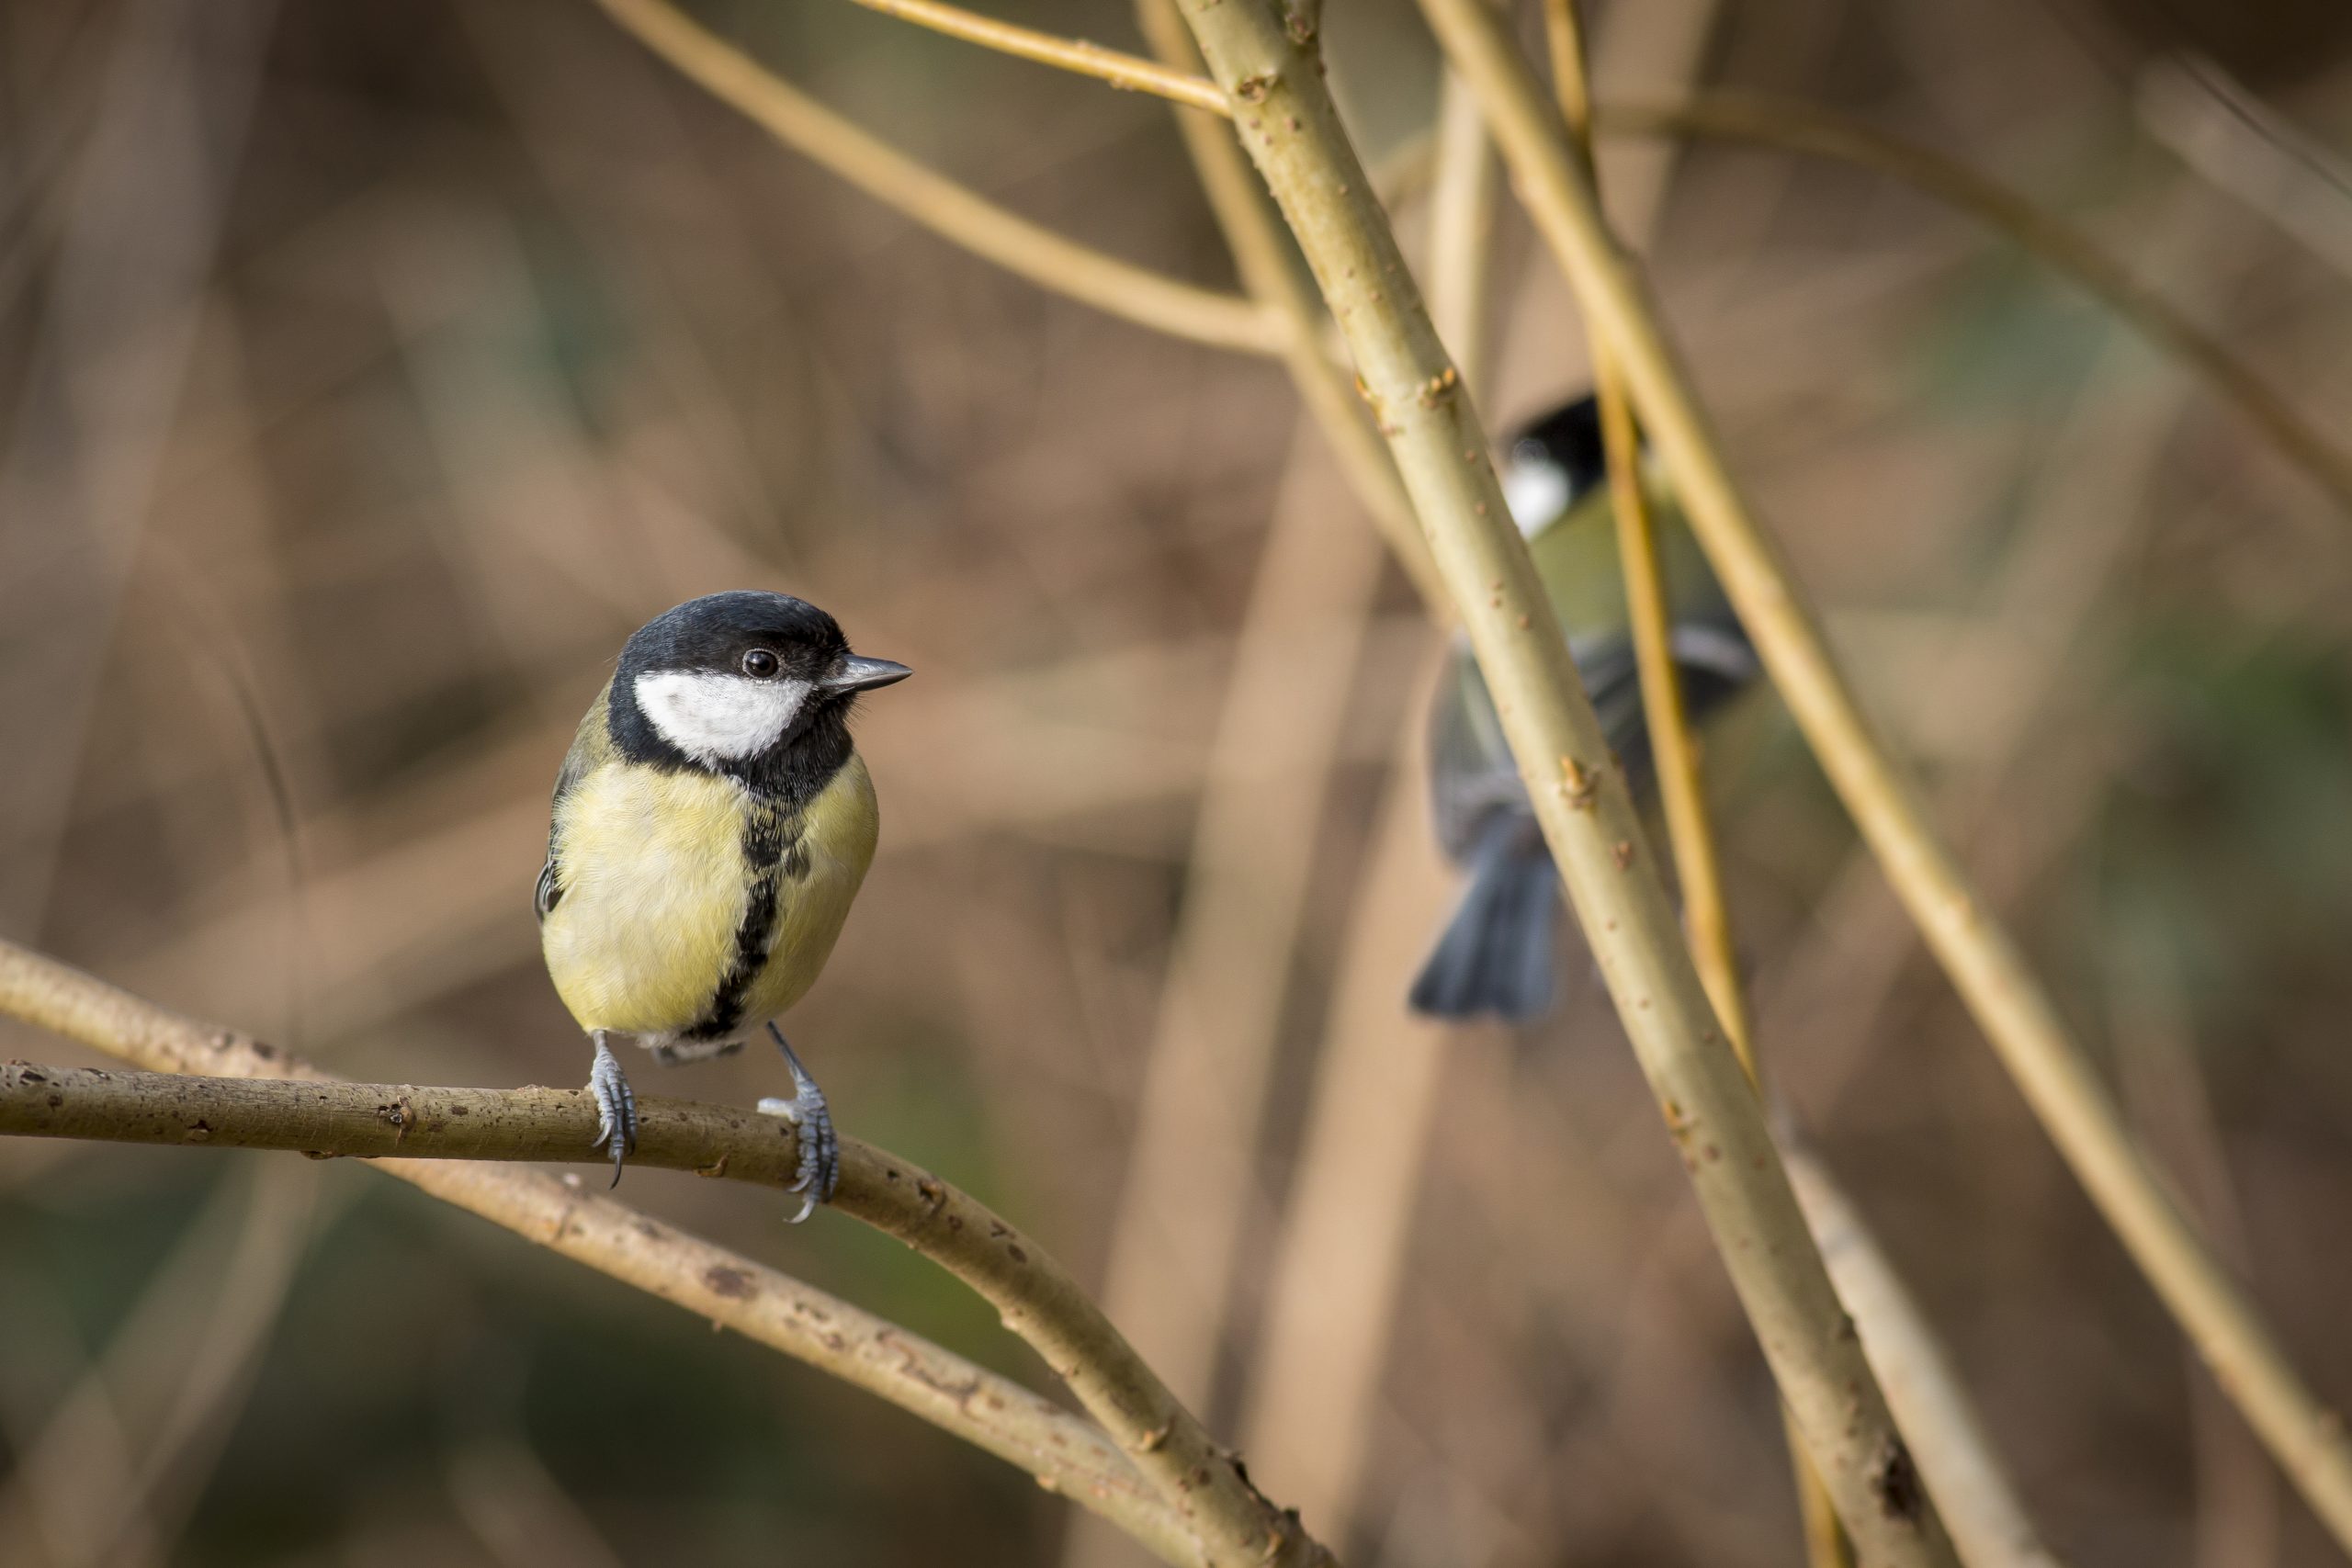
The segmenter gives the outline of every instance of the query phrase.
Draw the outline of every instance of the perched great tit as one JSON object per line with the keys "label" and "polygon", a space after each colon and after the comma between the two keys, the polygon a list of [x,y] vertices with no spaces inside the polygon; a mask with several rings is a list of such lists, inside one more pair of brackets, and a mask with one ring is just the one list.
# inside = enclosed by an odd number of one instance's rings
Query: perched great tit
{"label": "perched great tit", "polygon": [[[1448,924],[1411,988],[1410,1005],[1424,1014],[1462,1020],[1489,1014],[1521,1021],[1544,1014],[1553,1002],[1560,886],[1493,703],[1466,640],[1457,638],[1431,714],[1429,747],[1435,829],[1445,852],[1471,878]],[[1503,486],[1608,739],[1637,795],[1653,782],[1652,760],[1627,613],[1596,401],[1588,395],[1532,422],[1514,440],[1503,468]],[[1649,496],[1672,619],[1671,648],[1692,720],[1724,703],[1758,673],[1758,657],[1658,474],[1645,464],[1644,485]]]}
{"label": "perched great tit", "polygon": [[596,1147],[610,1146],[616,1180],[638,1134],[635,1098],[610,1044],[615,1036],[630,1037],[667,1066],[732,1053],[763,1026],[782,1051],[797,1092],[759,1105],[800,1127],[799,1216],[831,1197],[838,1176],[838,1143],[824,1098],[774,1021],[807,992],[826,963],[876,850],[879,820],[875,789],[847,728],[857,694],[907,678],[906,665],[853,654],[833,617],[799,599],[744,590],[693,599],[650,622],[628,639],[615,674],[582,719],[555,784],[548,852],[535,897],[546,964],[560,998],[595,1047],[588,1088],[600,1108]]}

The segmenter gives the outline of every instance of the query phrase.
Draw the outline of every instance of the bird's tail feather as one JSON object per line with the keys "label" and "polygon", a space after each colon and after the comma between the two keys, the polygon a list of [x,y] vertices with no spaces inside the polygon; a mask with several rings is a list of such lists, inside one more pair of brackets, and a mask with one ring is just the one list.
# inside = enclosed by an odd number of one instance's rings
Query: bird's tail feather
{"label": "bird's tail feather", "polygon": [[1415,1010],[1435,1017],[1464,1020],[1492,1013],[1510,1021],[1529,1021],[1549,1010],[1555,995],[1555,934],[1560,896],[1554,865],[1532,825],[1509,812],[1496,812],[1470,858],[1471,879],[1446,928],[1412,986],[1408,1000]]}

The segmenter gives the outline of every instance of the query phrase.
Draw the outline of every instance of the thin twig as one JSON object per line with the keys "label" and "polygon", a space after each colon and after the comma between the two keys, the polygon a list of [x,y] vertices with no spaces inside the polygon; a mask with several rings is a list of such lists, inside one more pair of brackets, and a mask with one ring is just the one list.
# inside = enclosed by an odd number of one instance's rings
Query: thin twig
{"label": "thin twig", "polygon": [[104,1347],[47,1413],[40,1431],[16,1447],[11,1473],[0,1490],[0,1540],[28,1542],[32,1559],[49,1568],[163,1568],[179,1537],[189,1490],[165,1483],[189,1455],[189,1438],[233,1421],[257,1343],[266,1338],[307,1241],[320,1173],[285,1162],[266,1162],[262,1170],[238,1172],[217,1183],[161,1261],[141,1282],[136,1300],[107,1333]]}
{"label": "thin twig", "polygon": [[[293,1114],[313,1094],[303,1137],[273,1146],[334,1148],[321,1134],[330,1130],[354,1152],[382,1151],[378,1168],[585,1264],[874,1393],[1032,1473],[1041,1483],[1108,1517],[1166,1561],[1190,1568],[1219,1561],[1202,1548],[1198,1525],[1164,1502],[1128,1457],[1102,1427],[855,1306],[666,1225],[573,1179],[479,1163],[502,1152],[470,1124],[487,1116],[538,1153],[520,1157],[576,1161],[593,1133],[594,1114],[571,1090],[477,1091],[378,1086],[356,1106],[340,1083],[290,1055],[231,1031],[182,1018],[31,951],[0,942],[0,1010],[162,1075],[221,1074],[229,1088],[294,1096],[292,1104],[223,1098]],[[847,1145],[839,1204],[906,1238],[962,1274],[1021,1272],[1074,1292],[1057,1268],[985,1210],[904,1162]],[[659,1100],[638,1160],[781,1185],[798,1162],[788,1127],[775,1120],[690,1102]],[[172,1095],[213,1092],[165,1077],[143,1141],[228,1145],[242,1134],[168,1119]],[[1035,1285],[1026,1292],[990,1287],[1007,1314],[1033,1318],[1054,1305]],[[63,1089],[40,1085],[28,1111],[69,1112]],[[1174,1422],[1128,1439],[1139,1450],[1157,1436],[1163,1454],[1181,1436]],[[1057,1371],[1072,1362],[1068,1346],[1047,1352]],[[990,1250],[1002,1252],[986,1269],[971,1255]],[[406,1158],[428,1145],[447,1158]],[[1040,1347],[1068,1336],[1039,1335],[1024,1325]],[[105,1093],[103,1082],[90,1080],[78,1092]]]}
{"label": "thin twig", "polygon": [[[1590,353],[1610,487],[1645,712],[1693,953],[1703,984],[1752,1082],[1759,1079],[1748,1028],[1748,1009],[1737,968],[1711,814],[1708,809],[1680,681],[1671,650],[1671,611],[1642,468],[1633,412],[1616,357],[1596,335]],[[1591,105],[1577,0],[1544,0],[1547,34],[1555,73],[1555,90],[1574,152],[1588,181],[1598,179],[1591,141]]]}
{"label": "thin twig", "polygon": [[787,84],[662,0],[596,0],[619,25],[673,67],[786,144],[915,221],[1035,284],[1150,328],[1219,347],[1272,356],[1286,353],[1290,333],[1282,319],[1241,298],[1186,283],[1090,247],[1017,215],[899,152]]}
{"label": "thin twig", "polygon": [[[1694,964],[1718,1018],[1752,1085],[1761,1086],[1747,1001],[1738,968],[1716,843],[1679,671],[1672,654],[1671,612],[1644,479],[1635,423],[1620,367],[1608,344],[1594,334],[1589,349],[1611,498],[1641,697]],[[1591,91],[1577,0],[1545,0],[1544,16],[1555,73],[1554,89],[1573,152],[1599,202],[1598,169],[1593,152]],[[1801,1435],[1784,1404],[1783,1411],[1807,1560],[1813,1568],[1852,1568],[1852,1550],[1823,1482],[1806,1456]]]}
{"label": "thin twig", "polygon": [[[2192,1206],[2233,1267],[2253,1278],[2245,1206],[2232,1176],[2227,1148],[2203,1074],[2182,966],[2166,948],[2135,949],[2129,919],[2110,936],[2105,963],[2108,1016],[2122,1100],[2141,1137],[2183,1175],[2184,1201]],[[2276,1478],[2265,1457],[2202,1367],[2188,1366],[2193,1472],[2194,1568],[2267,1568],[2278,1559],[2280,1514]]]}
{"label": "thin twig", "polygon": [[2139,69],[2132,94],[2136,118],[2151,135],[2215,189],[2251,209],[2341,273],[2352,271],[2352,166],[2245,87],[2211,59],[2194,54],[2157,55]]}
{"label": "thin twig", "polygon": [[1102,1305],[1184,1400],[1202,1401],[1210,1393],[1251,1218],[1264,1208],[1258,1155],[1329,783],[1385,558],[1378,536],[1350,513],[1302,425],[1245,610],[1199,799],[1182,898],[1138,1099],[1123,1189],[1110,1233]]}
{"label": "thin twig", "polygon": [[[1983,849],[2000,844],[1999,860],[1981,871],[1987,897],[2007,906],[2087,811],[2109,765],[2117,718],[2099,694],[2120,656],[2089,629],[2118,618],[2110,605],[2131,576],[2126,564],[2163,517],[2161,478],[2195,384],[2184,367],[2167,364],[2154,375],[2146,344],[2120,325],[2108,332],[2067,419],[2041,436],[2031,462],[2038,478],[2015,508],[2010,547],[1972,606],[1965,626],[1936,638],[1892,699],[1915,712],[1934,712],[1973,702],[1970,755],[1938,780],[1934,809],[1962,853],[1984,864]],[[1811,910],[1813,935],[1778,965],[1762,1027],[1801,1032],[1807,1043],[1810,1100],[1823,1117],[1832,1116],[1871,1043],[1891,1044],[1879,1023],[1917,941],[1864,845],[1855,847]],[[2171,288],[2209,299],[2243,257],[2197,255],[2196,235],[2213,231],[2196,203],[2171,203],[2140,225],[2143,265],[2165,256]],[[1990,680],[1981,652],[1989,635],[2013,661],[2006,677]],[[2085,726],[2084,705],[2098,705],[2103,721]]]}
{"label": "thin twig", "polygon": [[[1210,1393],[1250,1220],[1262,1202],[1256,1160],[1329,758],[1381,565],[1374,542],[1302,477],[1306,453],[1295,449],[1247,608],[1204,782],[1187,879],[1145,1068],[1104,1271],[1103,1305],[1183,1399],[1200,1401]],[[1305,327],[1320,314],[1281,243],[1277,225],[1226,127],[1180,114],[1179,125],[1250,293]],[[1389,459],[1364,423],[1360,401],[1319,352],[1290,359],[1303,400],[1375,516],[1427,559]],[[1137,17],[1153,47],[1176,68],[1197,64],[1188,32],[1168,6],[1145,3]],[[1100,1533],[1072,1532],[1066,1562],[1100,1561]]]}
{"label": "thin twig", "polygon": [[[1389,456],[1365,421],[1363,406],[1345,373],[1320,347],[1325,311],[1298,269],[1295,256],[1229,130],[1182,114],[1175,117],[1208,200],[1250,296],[1287,324],[1285,361],[1305,407],[1333,450],[1355,491],[1434,620],[1449,619],[1451,604]],[[1162,58],[1183,66],[1200,60],[1170,0],[1139,0],[1136,17],[1148,39]]]}
{"label": "thin twig", "polygon": [[450,1454],[444,1467],[445,1483],[458,1516],[503,1568],[541,1568],[548,1563],[561,1563],[566,1568],[626,1568],[620,1556],[594,1526],[579,1502],[567,1493],[518,1430],[514,1435],[479,1439]]}
{"label": "thin twig", "polygon": [[[2352,454],[2284,399],[2222,340],[2136,276],[2106,247],[2006,186],[1929,147],[1821,107],[1744,94],[1709,91],[1673,100],[1600,102],[1594,109],[1594,130],[1601,137],[1679,137],[1723,140],[1830,160],[1871,170],[1968,215],[2096,296],[2153,343],[2190,365],[2220,396],[2234,405],[2283,457],[2342,505],[2352,509]],[[1397,200],[1427,181],[1433,144],[1426,138],[1403,143],[1383,167],[1383,191]]]}
{"label": "thin twig", "polygon": [[2109,250],[2022,196],[1940,152],[1834,113],[1782,100],[1718,91],[1671,102],[1604,103],[1597,109],[1596,127],[1603,134],[1702,136],[1828,159],[1871,169],[1966,212],[2092,292],[2154,342],[2185,361],[2256,426],[2278,451],[2347,511],[2352,511],[2352,454],[2289,402],[2226,345],[2134,274]]}
{"label": "thin twig", "polygon": [[1544,36],[1551,67],[1554,95],[1569,136],[1571,149],[1589,179],[1593,177],[1591,83],[1584,34],[1575,0],[1544,0]]}
{"label": "thin twig", "polygon": [[[1381,1424],[1381,1382],[1396,1337],[1414,1219],[1435,1127],[1464,1043],[1459,1032],[1399,1007],[1400,981],[1425,954],[1430,911],[1449,897],[1453,874],[1433,843],[1419,734],[1404,726],[1345,919],[1279,1245],[1269,1268],[1264,1314],[1239,1434],[1255,1469],[1316,1528],[1336,1534],[1351,1517]],[[1408,685],[1409,698],[1426,700],[1434,682],[1428,671]],[[1368,1124],[1382,1129],[1376,1141],[1361,1136]]]}
{"label": "thin twig", "polygon": [[1614,251],[1555,114],[1511,40],[1475,0],[1421,0],[1453,62],[1477,84],[1496,135],[1537,227],[1568,273],[1589,318],[1624,363],[1637,402],[1702,543],[1798,723],[1917,923],[2055,1143],[2139,1264],[2340,1543],[2352,1546],[2352,1439],[2301,1381],[2256,1309],[2182,1213],[2124,1127],[2112,1099],[2007,933],[1930,825],[1921,801],[1858,704],[1773,545],[1762,532],[1727,471],[1641,283]]}
{"label": "thin twig", "polygon": [[2059,1560],[2041,1542],[1941,1344],[1883,1249],[1824,1165],[1806,1148],[1783,1145],[1783,1158],[1834,1279],[1906,1434],[1967,1568],[2060,1568]]}
{"label": "thin twig", "polygon": [[989,49],[1102,80],[1115,87],[1147,93],[1228,118],[1231,111],[1221,91],[1206,78],[1083,40],[1066,39],[982,16],[934,0],[854,0],[861,6]]}
{"label": "thin twig", "polygon": [[[1850,1530],[1875,1564],[1951,1564],[1951,1549],[1858,1348],[1777,1160],[1752,1089],[1717,1028],[1648,852],[1622,773],[1609,764],[1604,739],[1495,475],[1486,434],[1441,344],[1324,85],[1318,61],[1289,40],[1271,0],[1187,0],[1184,12],[1216,79],[1236,98],[1238,132],[1285,215],[1347,340],[1360,379],[1491,686],[1540,821],[1637,1055],[1673,1130],[1727,1270]],[[1501,25],[1481,0],[1471,0],[1489,27]]]}
{"label": "thin twig", "polygon": [[1498,165],[1476,98],[1456,74],[1447,72],[1441,82],[1430,203],[1427,213],[1429,302],[1433,323],[1475,398],[1490,390],[1488,350],[1492,312],[1492,250]]}

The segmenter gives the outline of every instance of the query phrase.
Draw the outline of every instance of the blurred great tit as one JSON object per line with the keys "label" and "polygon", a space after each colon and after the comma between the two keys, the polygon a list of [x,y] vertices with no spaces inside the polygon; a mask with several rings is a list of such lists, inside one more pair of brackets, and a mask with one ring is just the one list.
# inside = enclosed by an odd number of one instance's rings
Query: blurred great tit
{"label": "blurred great tit", "polygon": [[[1531,1020],[1554,1002],[1560,891],[1556,874],[1503,733],[1499,716],[1466,640],[1457,638],[1433,706],[1429,743],[1435,829],[1445,853],[1470,876],[1460,901],[1409,993],[1414,1010],[1438,1018]],[[1652,757],[1632,643],[1597,406],[1589,395],[1533,421],[1515,438],[1503,467],[1502,484],[1604,731],[1637,796],[1653,783]],[[1658,473],[1645,462],[1643,479],[1651,505],[1672,621],[1670,645],[1692,720],[1723,704],[1758,673],[1758,658]]]}
{"label": "blurred great tit", "polygon": [[838,1175],[838,1143],[824,1098],[773,1021],[806,994],[827,961],[876,850],[877,798],[846,722],[858,694],[908,677],[907,666],[853,654],[833,617],[803,601],[775,592],[739,591],[701,597],[667,611],[628,638],[614,676],[583,717],[555,784],[548,854],[535,897],[547,967],[562,1001],[594,1044],[589,1089],[600,1110],[596,1147],[610,1146],[616,1181],[639,1125],[634,1096],[610,1045],[616,1037],[632,1038],[666,1066],[729,1054],[763,1026],[782,1051],[796,1087],[792,1100],[763,1100],[759,1108],[799,1126],[801,1213],[830,1199]]}

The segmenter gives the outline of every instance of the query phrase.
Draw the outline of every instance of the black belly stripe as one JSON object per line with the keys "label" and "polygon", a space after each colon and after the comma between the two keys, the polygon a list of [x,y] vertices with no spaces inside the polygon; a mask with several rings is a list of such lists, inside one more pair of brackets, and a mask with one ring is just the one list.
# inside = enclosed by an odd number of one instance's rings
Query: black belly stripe
{"label": "black belly stripe", "polygon": [[798,881],[807,876],[808,860],[802,842],[806,827],[799,814],[788,814],[766,803],[753,803],[747,814],[741,848],[749,877],[745,912],[735,934],[729,966],[702,1017],[683,1033],[687,1040],[712,1040],[730,1035],[741,1025],[748,992],[767,964],[775,937],[785,878]]}

